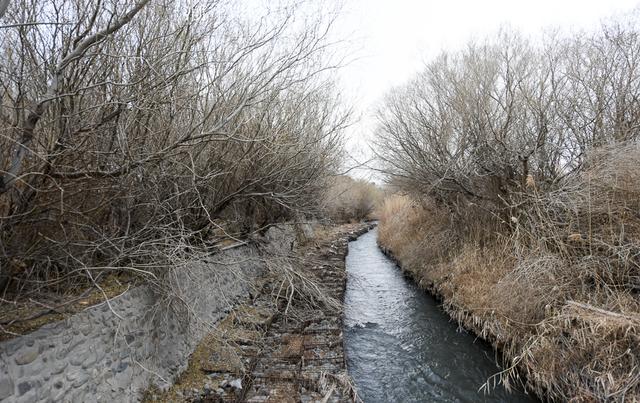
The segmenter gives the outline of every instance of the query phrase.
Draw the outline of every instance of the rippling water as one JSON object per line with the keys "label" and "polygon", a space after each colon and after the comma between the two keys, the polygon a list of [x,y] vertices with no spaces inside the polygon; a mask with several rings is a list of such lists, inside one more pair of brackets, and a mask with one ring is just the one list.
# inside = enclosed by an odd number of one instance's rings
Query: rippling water
{"label": "rippling water", "polygon": [[345,337],[348,369],[355,382],[360,396],[366,402],[535,402],[527,395],[517,392],[510,393],[500,386],[487,394],[478,390],[488,378],[499,371],[493,351],[486,343],[459,329],[437,305],[435,300],[404,277],[396,265],[379,250],[376,244],[377,230],[373,230],[350,243],[347,259],[348,280],[345,301]]}

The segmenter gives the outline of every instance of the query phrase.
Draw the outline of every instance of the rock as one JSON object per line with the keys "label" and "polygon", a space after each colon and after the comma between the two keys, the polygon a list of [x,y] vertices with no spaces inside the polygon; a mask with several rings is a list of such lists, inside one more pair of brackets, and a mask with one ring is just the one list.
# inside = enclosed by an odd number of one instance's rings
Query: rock
{"label": "rock", "polygon": [[81,386],[89,380],[89,376],[87,372],[82,370],[75,370],[77,371],[72,371],[67,373],[66,375],[66,379],[70,382],[72,382],[73,387],[77,387]]}
{"label": "rock", "polygon": [[69,344],[73,338],[73,335],[70,333],[72,332],[64,333],[61,340],[63,344]]}
{"label": "rock", "polygon": [[65,370],[68,365],[68,363],[63,361],[57,361],[53,366],[53,367],[50,372],[53,375],[57,375],[61,373]]}
{"label": "rock", "polygon": [[20,365],[24,365],[28,364],[32,362],[38,357],[39,353],[37,348],[31,348],[21,352],[15,357],[15,360],[16,364]]}
{"label": "rock", "polygon": [[14,386],[13,381],[9,378],[4,378],[0,379],[0,400],[4,399],[14,394]]}
{"label": "rock", "polygon": [[48,398],[52,395],[52,391],[50,386],[45,384],[44,386],[41,382],[39,382],[32,386],[36,392],[36,397],[39,402],[46,402]]}
{"label": "rock", "polygon": [[121,361],[115,368],[115,372],[118,373],[122,372],[126,370],[129,364],[125,361]]}
{"label": "rock", "polygon": [[66,390],[61,387],[60,388],[54,389],[51,394],[51,399],[55,402],[62,401],[63,398],[66,394]]}
{"label": "rock", "polygon": [[241,379],[239,378],[230,382],[229,385],[230,386],[236,389],[242,389]]}
{"label": "rock", "polygon": [[89,377],[85,372],[84,374],[77,378],[72,384],[73,388],[77,388],[81,386],[86,383],[89,379]]}
{"label": "rock", "polygon": [[20,396],[24,395],[25,394],[31,390],[33,386],[31,383],[32,382],[26,381],[28,382],[22,382],[19,384],[18,385],[18,392]]}
{"label": "rock", "polygon": [[80,328],[81,333],[85,336],[87,336],[91,333],[92,329],[92,328],[90,324],[86,324]]}
{"label": "rock", "polygon": [[89,352],[85,359],[82,362],[82,368],[87,369],[97,362],[98,357],[96,356],[98,355],[93,352]]}
{"label": "rock", "polygon": [[69,360],[70,364],[74,366],[78,366],[82,364],[86,357],[86,354],[88,354],[88,349],[84,348],[74,352],[72,357]]}

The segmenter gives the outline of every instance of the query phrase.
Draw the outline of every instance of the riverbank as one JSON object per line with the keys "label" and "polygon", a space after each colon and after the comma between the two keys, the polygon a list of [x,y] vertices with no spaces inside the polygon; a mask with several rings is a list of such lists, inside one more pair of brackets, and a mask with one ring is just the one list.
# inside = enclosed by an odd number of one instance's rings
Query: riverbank
{"label": "riverbank", "polygon": [[[340,320],[341,290],[344,288],[344,261],[347,240],[359,231],[367,231],[367,224],[329,227],[309,224],[280,224],[264,230],[263,236],[226,248],[191,265],[177,268],[172,277],[175,293],[166,296],[148,284],[136,286],[58,321],[54,320],[28,333],[0,342],[0,401],[23,402],[57,401],[136,401],[151,386],[166,391],[177,379],[188,379],[190,362],[205,361],[206,367],[197,367],[197,372],[206,376],[228,368],[227,383],[218,382],[213,390],[242,391],[240,398],[249,396],[249,385],[261,376],[253,371],[260,371],[261,350],[268,358],[276,351],[283,362],[300,363],[302,357],[294,358],[301,339],[306,361],[314,358],[307,348],[315,339],[312,337],[314,326]],[[322,386],[335,385],[338,380],[330,381],[332,372],[338,374],[344,365],[316,380]],[[302,385],[303,373],[287,378],[286,372],[280,378]],[[246,352],[245,363],[230,347],[237,347]],[[181,390],[175,401],[195,400]],[[337,357],[342,355],[341,344],[331,341]],[[336,312],[329,322],[322,322],[324,312]],[[299,324],[295,331],[288,332],[286,326]],[[194,394],[194,397],[213,397],[211,394]],[[270,346],[279,348],[268,352]]]}
{"label": "riverbank", "polygon": [[[499,381],[508,386],[522,386],[542,399],[581,402],[604,401],[636,401],[639,395],[640,319],[637,315],[638,295],[623,288],[605,288],[600,286],[614,276],[623,277],[602,256],[606,250],[583,248],[582,258],[546,251],[546,255],[522,245],[517,249],[510,238],[462,237],[451,226],[446,212],[433,205],[417,203],[406,197],[398,197],[390,202],[380,221],[380,246],[394,257],[404,272],[423,288],[439,298],[445,311],[462,326],[490,343],[501,352],[503,371],[488,380],[489,385]],[[477,228],[472,234],[486,233],[486,228]]]}
{"label": "riverbank", "polygon": [[191,356],[186,370],[168,391],[148,390],[145,397],[145,401],[185,401],[198,402],[243,401],[251,402],[274,401],[282,402],[321,401],[335,402],[356,400],[356,395],[346,371],[342,331],[343,311],[342,303],[346,284],[345,260],[348,242],[371,229],[372,224],[349,224],[317,230],[315,237],[286,255],[272,256],[272,264],[292,266],[286,272],[295,277],[288,279],[268,274],[260,279],[249,300],[233,309],[202,341]]}
{"label": "riverbank", "polygon": [[[406,260],[399,259],[392,249],[379,242],[378,246],[384,255],[391,259],[406,277],[437,300],[441,309],[460,326],[490,345],[503,359],[502,365],[507,367],[507,371],[515,368],[509,368],[509,352],[505,351],[508,342],[513,342],[513,340],[505,341],[510,336],[494,331],[501,326],[496,319],[487,319],[485,315],[478,315],[473,308],[459,303],[460,296],[455,294],[461,289],[456,283],[455,279],[450,276],[430,273],[426,270],[420,270],[407,264]],[[496,372],[488,377],[483,387],[489,390],[496,387],[496,381],[502,381],[507,390],[511,390],[514,386],[519,389],[523,388],[527,389],[526,379],[519,379],[516,384],[512,384],[508,378],[506,372]],[[528,392],[535,396],[536,392],[529,388]]]}

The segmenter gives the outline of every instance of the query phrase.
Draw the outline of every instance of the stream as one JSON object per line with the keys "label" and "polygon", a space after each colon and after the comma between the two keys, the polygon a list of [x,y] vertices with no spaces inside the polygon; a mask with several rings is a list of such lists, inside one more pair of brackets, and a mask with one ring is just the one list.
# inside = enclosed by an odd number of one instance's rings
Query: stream
{"label": "stream", "polygon": [[354,381],[360,397],[366,402],[530,402],[537,401],[520,391],[509,392],[499,385],[486,393],[479,389],[490,376],[499,372],[494,351],[487,343],[460,329],[439,307],[436,300],[404,276],[396,264],[381,252],[376,243],[378,231],[374,229],[350,243],[346,263],[348,273],[347,288],[345,296],[345,346],[348,370]]}

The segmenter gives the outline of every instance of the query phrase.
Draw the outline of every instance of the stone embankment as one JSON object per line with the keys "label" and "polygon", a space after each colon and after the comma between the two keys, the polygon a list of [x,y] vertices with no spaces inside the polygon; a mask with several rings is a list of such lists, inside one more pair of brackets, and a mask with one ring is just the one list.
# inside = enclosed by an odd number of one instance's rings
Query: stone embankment
{"label": "stone embankment", "polygon": [[266,278],[259,293],[246,303],[239,306],[200,344],[191,358],[189,368],[169,392],[150,391],[147,396],[149,401],[242,402],[331,402],[354,401],[357,397],[347,374],[343,344],[343,319],[342,304],[346,283],[345,259],[348,242],[372,228],[368,223],[336,228],[294,254],[297,274],[319,287],[322,293],[338,302],[338,306],[329,307],[326,303],[305,300],[304,292],[291,298],[273,298],[282,292],[282,281],[278,277]]}
{"label": "stone embankment", "polygon": [[[215,262],[200,262],[176,272],[176,288],[185,291],[183,301],[167,301],[166,296],[158,295],[150,285],[137,287],[117,297],[87,309],[64,320],[48,324],[29,334],[0,343],[0,402],[97,402],[134,401],[152,381],[166,387],[186,366],[187,358],[206,331],[205,323],[216,323],[225,316],[229,306],[245,297],[251,289],[247,280],[265,270],[258,249],[252,245],[226,251],[215,255]],[[223,290],[213,294],[210,290]]]}
{"label": "stone embankment", "polygon": [[[290,289],[278,289],[286,283],[270,275],[270,265],[297,262],[302,271],[288,271],[311,281],[302,282],[310,286],[316,281],[341,303],[345,281],[344,259],[348,238],[368,228],[365,224],[330,229],[328,235],[292,252],[297,237],[293,227],[275,227],[268,231],[261,245],[253,243],[216,254],[212,258],[176,272],[176,288],[185,290],[180,301],[168,302],[151,287],[141,286],[62,321],[48,324],[29,334],[0,342],[0,402],[46,402],[50,401],[91,402],[138,401],[146,389],[148,399],[162,395],[157,391],[170,389],[163,396],[173,396],[176,401],[195,400],[218,401],[302,401],[311,396],[328,396],[328,401],[344,400],[348,387],[342,345],[342,317],[339,309],[315,308],[294,299],[274,296],[298,295]],[[182,390],[179,385],[170,388],[181,373],[189,374],[197,363],[205,365],[196,370],[207,378],[201,390]]]}

